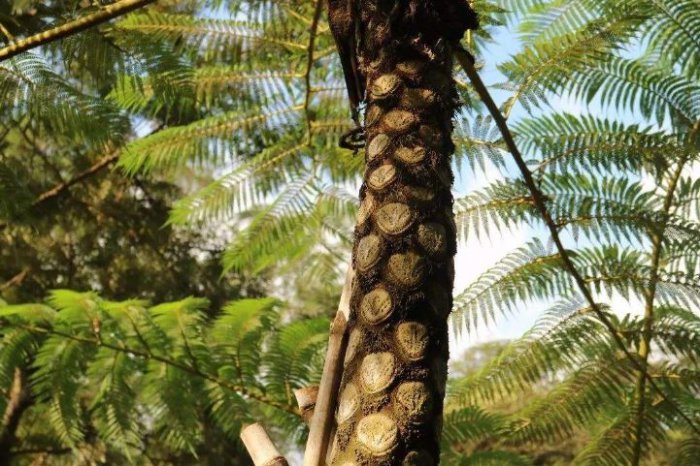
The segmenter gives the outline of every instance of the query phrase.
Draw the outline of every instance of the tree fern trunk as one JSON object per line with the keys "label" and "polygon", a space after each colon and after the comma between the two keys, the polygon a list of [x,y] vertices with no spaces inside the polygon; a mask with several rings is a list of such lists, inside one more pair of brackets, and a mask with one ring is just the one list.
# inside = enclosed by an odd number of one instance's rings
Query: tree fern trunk
{"label": "tree fern trunk", "polygon": [[350,335],[336,418],[337,428],[330,457],[332,465],[430,465],[439,463],[439,441],[448,359],[447,318],[451,308],[456,237],[452,208],[450,157],[454,150],[451,138],[453,113],[457,102],[452,72],[451,42],[461,37],[466,29],[475,26],[475,17],[466,4],[448,0],[383,1],[363,1],[360,8],[359,63],[367,84],[365,125],[367,137],[366,156],[367,168],[360,194],[361,202],[356,225],[353,263],[357,276],[351,302]]}

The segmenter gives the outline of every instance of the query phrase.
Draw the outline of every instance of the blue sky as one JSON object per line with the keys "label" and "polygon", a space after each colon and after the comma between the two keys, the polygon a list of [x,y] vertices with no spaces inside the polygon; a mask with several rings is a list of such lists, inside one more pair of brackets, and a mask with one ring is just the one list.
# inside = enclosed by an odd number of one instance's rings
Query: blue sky
{"label": "blue sky", "polygon": [[[455,260],[456,273],[455,280],[455,293],[458,293],[504,256],[521,246],[531,237],[532,232],[526,227],[500,233],[495,233],[488,238],[472,238],[465,242],[460,242]],[[460,336],[452,340],[452,350],[455,355],[472,345],[485,341],[516,338],[523,334],[534,322],[541,309],[535,306],[508,318],[500,318],[488,327],[480,327],[474,332]],[[482,79],[488,86],[504,82],[506,78],[497,70],[497,65],[506,61],[521,49],[521,45],[515,33],[505,28],[499,28],[493,42],[488,45],[483,53],[484,67],[480,72]],[[455,198],[484,187],[502,177],[496,167],[491,167],[484,172],[480,170],[474,171],[465,167],[457,176],[455,187]],[[493,97],[499,105],[511,95],[506,91],[492,90]],[[521,106],[515,105],[510,120],[515,121],[527,115]],[[517,176],[513,170],[511,176]]]}

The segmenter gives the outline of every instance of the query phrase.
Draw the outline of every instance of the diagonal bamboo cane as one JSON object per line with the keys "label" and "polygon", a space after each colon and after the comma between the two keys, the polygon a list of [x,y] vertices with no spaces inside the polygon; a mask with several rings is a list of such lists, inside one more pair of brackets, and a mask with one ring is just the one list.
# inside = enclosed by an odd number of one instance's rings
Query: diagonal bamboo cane
{"label": "diagonal bamboo cane", "polygon": [[247,426],[242,429],[240,436],[241,440],[249,453],[255,466],[289,466],[288,462],[279,452],[272,442],[264,428],[261,424],[256,423]]}
{"label": "diagonal bamboo cane", "polygon": [[311,420],[309,436],[306,447],[303,466],[324,466],[333,427],[333,417],[337,395],[342,375],[342,363],[347,344],[347,323],[350,317],[350,299],[352,291],[354,272],[351,266],[347,272],[338,310],[331,327],[329,343],[313,415]]}
{"label": "diagonal bamboo cane", "polygon": [[[334,425],[333,418],[338,390],[342,374],[342,364],[347,344],[347,323],[350,317],[350,300],[353,284],[354,272],[351,266],[347,273],[336,317],[331,325],[328,347],[321,380],[319,387],[309,387],[297,390],[296,394],[301,414],[310,425],[310,431],[304,458],[304,466],[324,466]],[[241,439],[256,466],[289,466],[285,458],[280,455],[261,424],[253,424],[242,428]],[[309,423],[305,414],[312,416]]]}
{"label": "diagonal bamboo cane", "polygon": [[14,42],[0,50],[0,61],[8,59],[14,56],[31,49],[60,39],[82,31],[145,6],[157,0],[121,0],[101,8],[95,12],[78,18],[56,27]]}

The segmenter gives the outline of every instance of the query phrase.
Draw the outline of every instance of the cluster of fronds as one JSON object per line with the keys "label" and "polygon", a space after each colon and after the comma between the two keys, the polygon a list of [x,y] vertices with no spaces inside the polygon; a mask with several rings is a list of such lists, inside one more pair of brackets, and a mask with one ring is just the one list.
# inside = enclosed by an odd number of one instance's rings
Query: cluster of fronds
{"label": "cluster of fronds", "polygon": [[[242,424],[262,417],[299,441],[302,425],[293,396],[293,389],[313,385],[320,377],[329,323],[325,318],[306,319],[287,324],[280,322],[280,301],[267,298],[241,300],[229,303],[213,318],[206,317],[207,301],[193,298],[151,307],[140,301],[108,302],[91,293],[55,291],[46,304],[0,305],[0,321],[4,329],[0,341],[0,387],[4,393],[12,393],[15,371],[22,371],[32,416],[25,416],[16,433],[20,440],[14,450],[70,448],[75,456],[65,459],[74,465],[86,445],[94,447],[101,445],[111,454],[133,459],[140,458],[154,445],[167,451],[196,453],[205,439],[205,419],[209,429],[217,429],[235,446]],[[12,413],[11,398],[1,397],[0,411]]]}
{"label": "cluster of fronds", "polygon": [[[673,446],[666,464],[689,465],[699,462],[700,414],[700,367],[700,286],[697,247],[700,230],[698,184],[694,178],[700,138],[700,88],[697,63],[700,58],[700,5],[695,1],[544,1],[504,0],[499,4],[515,13],[507,21],[517,25],[525,48],[499,67],[509,81],[500,87],[513,92],[501,109],[507,118],[518,102],[530,113],[512,125],[515,139],[546,199],[546,206],[565,244],[569,258],[598,302],[593,309],[543,228],[543,220],[525,183],[501,162],[509,157],[502,141],[494,136],[481,144],[498,154],[490,158],[505,177],[456,201],[457,220],[462,235],[492,235],[527,225],[534,236],[526,245],[503,258],[456,297],[454,321],[457,330],[491,323],[503,315],[554,302],[531,331],[483,368],[452,385],[455,404],[498,403],[553,386],[541,398],[512,414],[510,426],[497,442],[502,445],[552,444],[584,431],[592,440],[574,456],[572,464],[590,465],[655,464],[654,450],[669,441]],[[563,113],[552,102],[566,98],[582,107],[581,114]],[[603,312],[615,327],[619,342],[594,312]],[[619,340],[637,361],[631,361],[622,351]]]}
{"label": "cluster of fronds", "polygon": [[[362,157],[338,148],[339,136],[353,127],[335,46],[327,22],[323,0],[305,2],[232,0],[212,2],[188,2],[180,7],[159,6],[132,13],[123,19],[46,47],[48,58],[26,53],[0,65],[0,100],[19,118],[41,119],[75,129],[89,124],[79,135],[99,145],[107,135],[119,136],[119,141],[108,141],[120,151],[120,165],[129,174],[180,172],[194,168],[212,173],[217,179],[203,186],[193,183],[190,194],[174,207],[170,221],[176,225],[213,226],[236,219],[247,218],[251,223],[231,239],[223,264],[230,270],[260,270],[272,263],[297,265],[303,260],[315,279],[339,272],[337,263],[331,272],[327,262],[308,259],[327,249],[348,259],[350,215],[356,208],[356,191],[361,173]],[[482,143],[491,131],[489,121],[459,128],[457,161],[482,166],[489,157],[501,157],[498,150]],[[502,11],[495,3],[478,4],[484,25],[499,25]],[[101,94],[57,96],[57,92],[77,93],[74,80],[85,80],[97,84]],[[469,88],[459,87],[465,101],[475,100]],[[490,39],[488,26],[475,34],[477,38]],[[144,136],[144,125],[158,130]],[[75,115],[79,121],[65,121]]]}

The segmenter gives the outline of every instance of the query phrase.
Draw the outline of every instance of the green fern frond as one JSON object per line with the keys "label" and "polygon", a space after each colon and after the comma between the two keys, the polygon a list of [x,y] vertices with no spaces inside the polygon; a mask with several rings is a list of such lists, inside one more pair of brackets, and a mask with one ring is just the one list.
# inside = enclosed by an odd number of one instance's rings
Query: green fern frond
{"label": "green fern frond", "polygon": [[[500,262],[484,273],[464,291],[455,297],[452,318],[457,320],[459,326],[468,329],[477,326],[479,319],[485,324],[496,319],[496,313],[512,312],[517,302],[536,298],[540,299],[556,295],[557,291],[567,293],[571,286],[567,275],[562,272],[561,257],[557,254],[548,253],[543,244],[535,238],[525,246],[504,257]],[[560,282],[552,286],[555,274]]]}
{"label": "green fern frond", "polygon": [[[41,338],[26,329],[18,328],[8,328],[3,330],[2,336],[0,339],[0,392],[5,393],[10,393],[15,377],[16,371],[25,369],[28,365],[33,355],[41,343]],[[0,412],[5,413],[9,400],[9,396],[0,396]]]}
{"label": "green fern frond", "polygon": [[148,410],[146,414],[156,420],[153,428],[158,439],[175,451],[182,451],[195,452],[195,446],[202,442],[203,433],[200,427],[200,421],[207,400],[205,384],[203,380],[176,368],[152,360],[143,379],[144,384],[140,395]]}
{"label": "green fern frond", "polygon": [[683,440],[676,442],[671,451],[673,452],[673,456],[671,460],[674,466],[694,466],[700,456],[700,438],[688,438]]}
{"label": "green fern frond", "polygon": [[472,171],[478,168],[484,172],[487,168],[487,162],[498,168],[505,168],[506,153],[505,146],[497,139],[498,130],[490,117],[484,117],[476,116],[470,126],[465,119],[457,119],[455,127],[454,141],[456,148],[454,161],[459,169],[464,159],[468,162]]}
{"label": "green fern frond", "polygon": [[31,118],[35,124],[56,135],[57,139],[75,144],[95,150],[103,150],[105,146],[123,143],[130,129],[129,121],[114,105],[98,96],[88,94],[75,87],[55,70],[45,58],[29,53],[12,58],[0,65],[0,99],[5,107],[2,118],[6,125],[12,126],[26,118]]}
{"label": "green fern frond", "polygon": [[134,375],[146,369],[145,360],[138,358],[134,358],[122,353],[117,353],[107,348],[100,348],[87,370],[86,374],[89,379],[100,382],[89,408],[94,419],[93,424],[101,438],[109,439],[114,448],[129,456],[131,447],[138,444],[143,431],[142,422],[139,418],[137,406],[137,395],[132,384],[139,379]]}
{"label": "green fern frond", "polygon": [[506,108],[512,107],[514,103],[519,101],[526,108],[530,108],[534,104],[539,104],[544,99],[546,90],[562,89],[570,82],[571,75],[577,70],[590,68],[591,64],[600,60],[617,47],[631,35],[638,24],[639,19],[622,16],[605,20],[589,22],[581,30],[557,37],[556,41],[548,40],[532,44],[513,58],[509,62],[498,67],[507,76],[512,83],[509,87],[515,91],[513,97],[505,104]]}
{"label": "green fern frond", "polygon": [[[686,126],[691,126],[700,115],[700,85],[689,79],[672,74],[668,70],[652,67],[640,60],[635,60],[618,57],[610,57],[604,61],[594,66],[579,70],[569,76],[570,82],[565,88],[569,93],[587,101],[599,98],[602,105],[610,105],[622,111],[639,111],[644,118],[653,118],[657,125],[662,126],[667,117]],[[557,83],[551,90],[560,90],[564,88],[561,83]]]}
{"label": "green fern frond", "polygon": [[616,170],[640,170],[647,167],[661,169],[667,166],[669,158],[680,154],[683,150],[678,141],[674,136],[644,128],[636,124],[627,124],[590,115],[577,116],[565,113],[556,113],[519,121],[514,128],[522,151],[540,160],[536,172],[553,171],[589,171],[593,169],[600,173]]}
{"label": "green fern frond", "polygon": [[232,105],[236,105],[249,100],[258,105],[269,105],[279,99],[286,101],[291,101],[294,90],[299,84],[299,80],[303,77],[301,73],[283,69],[279,70],[272,69],[264,72],[249,70],[242,66],[211,66],[197,68],[193,77],[193,85],[197,99],[208,109],[220,104],[224,99]]}
{"label": "green fern frond", "polygon": [[[238,112],[206,118],[187,126],[169,128],[133,142],[126,146],[120,160],[120,165],[131,174],[156,169],[172,169],[188,161],[193,161],[202,164],[215,158],[222,159],[226,156],[236,155],[240,151],[239,147],[252,139],[254,135],[260,135],[264,130],[270,131],[274,128],[288,124],[301,107],[293,106],[267,111],[244,114]],[[233,140],[229,137],[234,130],[241,136],[241,140]]]}
{"label": "green fern frond", "polygon": [[646,12],[654,20],[649,21],[644,29],[645,35],[650,50],[658,52],[665,62],[678,67],[681,73],[692,79],[699,77],[700,53],[700,13],[697,2],[693,0],[649,0],[639,2],[639,8]]}
{"label": "green fern frond", "polygon": [[533,464],[530,459],[523,455],[506,451],[481,451],[473,453],[467,457],[462,459],[457,462],[452,464],[463,466],[532,466]]}
{"label": "green fern frond", "polygon": [[586,427],[612,406],[624,402],[627,389],[632,379],[632,369],[621,360],[613,361],[609,358],[601,358],[576,370],[544,396],[515,414],[515,418],[520,420],[517,426],[509,437],[509,441],[520,444],[535,443],[543,444],[570,437],[578,430]]}
{"label": "green fern frond", "polygon": [[234,20],[198,18],[188,15],[161,13],[150,11],[146,13],[138,13],[129,15],[117,23],[116,27],[121,30],[129,32],[136,32],[142,35],[147,35],[154,39],[174,41],[183,40],[194,49],[201,49],[206,57],[229,61],[236,61],[240,59],[243,52],[247,50],[260,50],[262,46],[284,51],[306,51],[306,44],[298,42],[292,37],[276,34],[269,30],[265,30],[261,24]]}
{"label": "green fern frond", "polygon": [[476,406],[469,406],[458,409],[449,412],[445,414],[442,441],[446,451],[443,455],[451,457],[457,452],[450,452],[451,447],[466,448],[469,444],[473,445],[483,439],[490,437],[497,437],[504,434],[508,429],[508,420],[505,416],[488,412]]}
{"label": "green fern frond", "polygon": [[37,397],[46,401],[49,421],[56,437],[61,443],[74,447],[82,440],[85,428],[79,394],[83,382],[79,377],[93,355],[87,346],[75,341],[54,336],[48,338],[42,345],[35,357],[34,363],[35,371],[32,375],[32,384]]}
{"label": "green fern frond", "polygon": [[318,384],[322,367],[322,360],[316,358],[326,346],[328,339],[328,331],[330,323],[326,317],[306,320],[299,320],[283,327],[272,340],[265,364],[269,374],[267,386],[277,393],[285,393],[287,404],[292,404],[296,401],[292,390]]}
{"label": "green fern frond", "polygon": [[[586,23],[600,16],[600,5],[607,2],[593,2],[589,0],[574,0],[570,1],[560,0],[539,3],[533,2],[529,5],[520,5],[521,10],[525,6],[527,13],[518,24],[518,30],[524,40],[530,43],[551,40],[558,36],[564,35],[569,31],[581,29]],[[525,3],[511,0],[506,3],[512,4]]]}
{"label": "green fern frond", "polygon": [[[634,409],[626,409],[622,408],[619,412],[602,430],[576,457],[573,462],[574,465],[607,466],[617,466],[621,464],[629,464],[632,457],[635,443],[634,433],[634,427],[636,420],[636,413]],[[663,426],[659,419],[651,413],[647,412],[644,421],[644,427],[642,431],[644,438],[641,443],[644,454],[652,450],[655,445],[662,441],[665,437]]]}
{"label": "green fern frond", "polygon": [[[246,208],[263,201],[265,197],[281,187],[286,180],[277,178],[274,174],[292,172],[296,165],[300,171],[306,149],[306,145],[295,138],[284,139],[273,145],[262,150],[219,179],[209,184],[200,191],[178,201],[174,206],[170,215],[170,221],[177,224],[207,220],[208,221],[229,218],[236,213],[240,213]],[[285,170],[278,170],[283,166]]]}
{"label": "green fern frond", "polygon": [[283,191],[277,195],[271,203],[254,216],[249,225],[239,234],[226,251],[223,260],[226,269],[239,270],[249,266],[256,270],[261,270],[275,263],[279,263],[308,251],[316,243],[317,237],[305,233],[314,232],[318,235],[321,231],[318,227],[324,219],[326,212],[313,174],[307,174],[289,182]]}
{"label": "green fern frond", "polygon": [[[455,298],[453,317],[458,325],[469,330],[480,321],[486,324],[495,320],[496,313],[514,312],[516,306],[537,300],[576,295],[575,286],[569,273],[563,266],[560,255],[549,253],[538,239],[534,239],[525,246],[508,255],[487,271]],[[604,292],[609,295],[616,292],[628,297],[631,293],[640,294],[648,280],[648,268],[643,257],[638,251],[603,245],[603,246],[568,251],[572,260],[588,285],[596,292]],[[687,301],[694,302],[697,298],[695,286],[683,277],[662,277],[659,284],[659,295],[668,298],[682,296]]]}
{"label": "green fern frond", "polygon": [[519,180],[499,180],[480,190],[476,190],[465,196],[455,200],[454,213],[459,234],[465,240],[472,233],[478,238],[482,235],[489,235],[493,227],[499,231],[511,228],[522,222],[528,222],[533,218],[537,217],[534,204],[530,194],[523,182]]}
{"label": "green fern frond", "polygon": [[[258,377],[262,355],[261,350],[265,336],[273,330],[278,317],[278,309],[280,302],[269,298],[263,299],[248,299],[236,301],[229,304],[222,309],[222,314],[214,322],[210,332],[210,337],[214,345],[214,356],[219,366],[217,373],[225,379],[236,384],[242,384],[252,387],[259,386],[261,382]],[[227,397],[232,396],[224,390],[218,394]]]}
{"label": "green fern frond", "polygon": [[552,307],[524,337],[509,344],[499,356],[490,361],[479,371],[456,382],[450,388],[451,395],[458,399],[460,404],[482,400],[491,402],[510,397],[519,392],[527,393],[537,384],[547,378],[574,371],[592,358],[606,358],[610,353],[610,341],[600,333],[601,325],[592,318],[588,307],[582,307],[578,300],[567,302],[561,302]]}
{"label": "green fern frond", "polygon": [[653,334],[654,340],[666,354],[688,359],[694,361],[697,357],[697,348],[700,347],[700,318],[694,313],[688,310],[671,306],[659,306],[656,311],[655,315],[656,321],[654,325]]}

